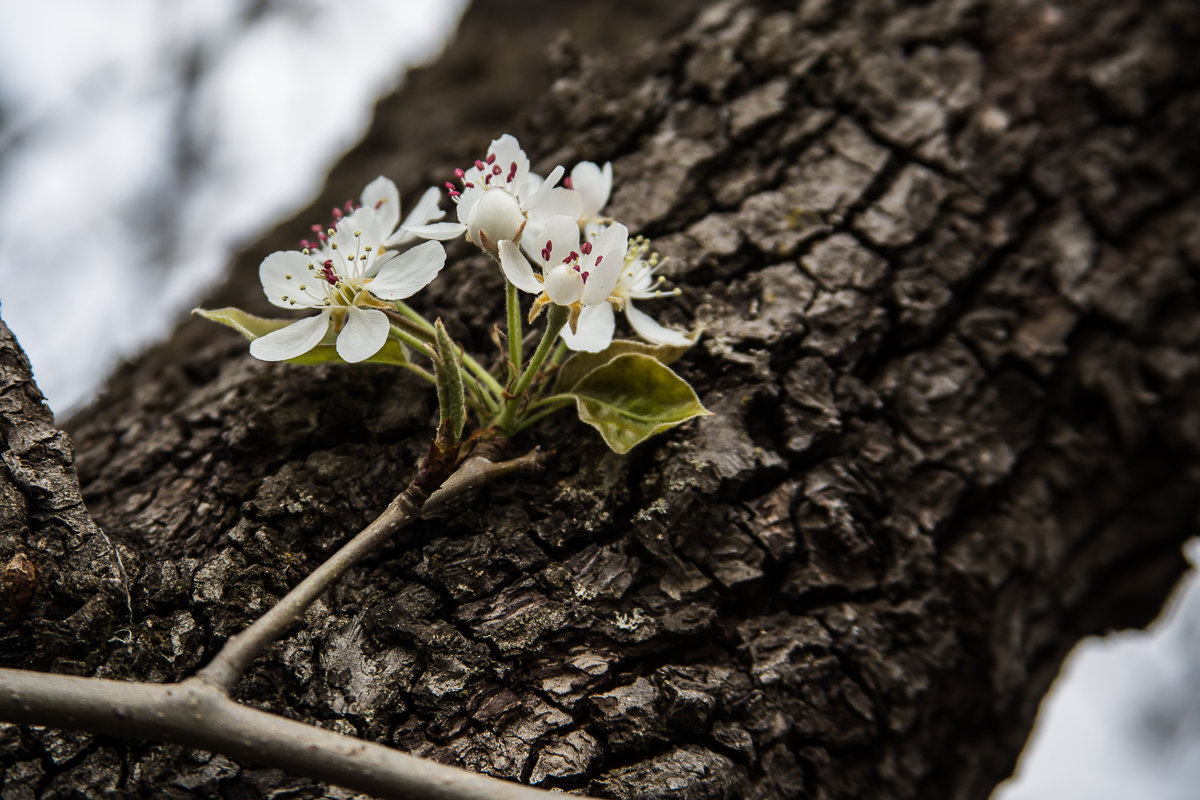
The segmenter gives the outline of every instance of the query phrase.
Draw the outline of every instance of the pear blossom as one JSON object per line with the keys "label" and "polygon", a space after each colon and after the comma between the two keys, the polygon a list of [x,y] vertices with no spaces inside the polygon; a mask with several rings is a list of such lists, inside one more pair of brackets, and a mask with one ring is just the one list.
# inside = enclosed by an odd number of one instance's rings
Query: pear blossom
{"label": "pear blossom", "polygon": [[[638,236],[629,246],[616,282],[606,301],[584,307],[580,314],[574,331],[566,329],[562,331],[563,340],[573,351],[598,352],[608,347],[612,340],[615,327],[614,308],[623,310],[628,321],[638,335],[652,344],[686,346],[692,344],[692,338],[681,332],[664,326],[634,306],[634,300],[644,300],[679,295],[679,289],[666,293],[659,288],[664,281],[663,277],[654,275],[661,264],[657,253],[646,256],[650,243]],[[589,226],[590,235],[597,236],[597,226]]]}
{"label": "pear blossom", "polygon": [[572,169],[571,174],[564,182],[564,186],[577,192],[581,196],[582,206],[578,216],[581,223],[594,222],[600,220],[600,212],[607,203],[611,193],[613,174],[611,162],[606,163],[602,168],[593,162],[585,161],[578,164]]}
{"label": "pear blossom", "polygon": [[616,284],[628,241],[628,232],[624,225],[614,224],[581,242],[579,224],[573,216],[559,215],[548,219],[536,241],[536,258],[542,274],[535,274],[532,265],[518,246],[508,239],[500,242],[499,255],[502,269],[507,279],[522,291],[539,295],[534,312],[545,302],[571,307],[576,315],[590,306],[605,303]]}
{"label": "pear blossom", "polygon": [[[391,328],[387,316],[376,307],[385,305],[379,301],[405,299],[429,284],[445,264],[445,248],[437,241],[426,242],[401,253],[385,248],[410,240],[403,228],[396,230],[399,214],[399,200],[390,181],[382,178],[372,182],[363,193],[364,205],[345,214],[336,214],[334,226],[319,232],[318,242],[305,242],[303,250],[273,252],[260,265],[259,276],[269,301],[280,308],[318,308],[321,312],[251,341],[250,354],[265,361],[278,361],[297,357],[334,338],[338,355],[347,362],[359,362],[377,353],[386,342]],[[432,215],[425,197],[412,214],[428,222]]]}
{"label": "pear blossom", "polygon": [[407,226],[408,232],[427,238],[447,239],[465,232],[468,240],[492,255],[497,255],[502,241],[520,242],[525,233],[535,237],[549,217],[561,214],[578,218],[583,209],[583,199],[576,191],[556,186],[566,171],[559,165],[544,179],[530,171],[530,161],[515,137],[506,134],[491,142],[485,159],[477,160],[472,168],[454,170],[462,190],[452,182],[445,183],[448,193],[457,207],[458,224],[424,225]]}
{"label": "pear blossom", "polygon": [[[432,187],[425,192],[399,228],[401,208],[398,190],[394,182],[383,176],[378,176],[365,187],[360,197],[360,206],[347,202],[344,208],[333,208],[332,215],[335,228],[340,219],[360,207],[373,208],[380,220],[383,239],[380,243],[385,247],[394,248],[415,241],[419,238],[432,239],[453,238],[457,233],[445,235],[446,226],[458,227],[452,223],[438,223],[447,213],[438,207],[440,195],[437,189]],[[308,249],[317,249],[323,246],[328,237],[323,225],[316,224],[311,227],[317,236],[316,241],[300,240],[301,247]],[[410,230],[415,227],[426,231],[426,235],[419,237]]]}

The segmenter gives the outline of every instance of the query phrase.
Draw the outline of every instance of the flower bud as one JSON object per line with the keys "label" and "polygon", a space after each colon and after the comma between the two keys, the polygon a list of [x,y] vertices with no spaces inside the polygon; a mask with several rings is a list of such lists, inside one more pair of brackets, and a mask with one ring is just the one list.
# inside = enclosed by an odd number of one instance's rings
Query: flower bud
{"label": "flower bud", "polygon": [[507,191],[496,189],[484,191],[472,210],[467,225],[470,240],[489,252],[495,253],[500,240],[518,241],[525,223],[525,217],[516,198]]}
{"label": "flower bud", "polygon": [[545,275],[544,290],[552,302],[558,305],[568,306],[580,300],[584,286],[584,282],[579,272],[567,264],[560,264],[552,269]]}

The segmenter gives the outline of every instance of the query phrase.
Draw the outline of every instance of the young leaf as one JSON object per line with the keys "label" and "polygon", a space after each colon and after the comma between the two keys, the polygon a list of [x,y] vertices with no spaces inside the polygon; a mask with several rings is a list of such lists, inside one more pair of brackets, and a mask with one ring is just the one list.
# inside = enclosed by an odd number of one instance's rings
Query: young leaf
{"label": "young leaf", "polygon": [[628,340],[614,340],[605,350],[595,353],[577,352],[565,361],[558,372],[555,387],[556,392],[568,392],[587,374],[618,356],[627,353],[633,353],[647,355],[666,365],[674,363],[687,351],[688,347],[675,345],[654,345]]}
{"label": "young leaf", "polygon": [[461,369],[461,354],[449,336],[440,318],[434,323],[437,342],[437,356],[434,360],[438,395],[443,419],[448,418],[452,424],[455,441],[461,440],[466,418],[466,411],[464,387]]}
{"label": "young leaf", "polygon": [[[265,318],[250,314],[233,307],[228,307],[214,310],[194,309],[193,313],[233,329],[252,341],[293,323],[296,319]],[[327,337],[328,344],[321,344],[306,353],[286,361],[293,364],[308,365],[342,361],[335,348],[332,335]],[[383,363],[401,365],[409,363],[407,348],[397,340],[389,339],[377,353],[359,363]]]}
{"label": "young leaf", "polygon": [[251,341],[291,324],[295,319],[264,318],[249,314],[233,306],[214,310],[195,308],[193,313],[217,323],[225,325],[237,331]]}
{"label": "young leaf", "polygon": [[690,385],[657,359],[642,353],[627,352],[619,355],[586,374],[565,394],[575,399],[580,418],[597,429],[611,449],[618,453],[625,453],[650,436],[680,424],[694,417],[712,415],[702,405]]}

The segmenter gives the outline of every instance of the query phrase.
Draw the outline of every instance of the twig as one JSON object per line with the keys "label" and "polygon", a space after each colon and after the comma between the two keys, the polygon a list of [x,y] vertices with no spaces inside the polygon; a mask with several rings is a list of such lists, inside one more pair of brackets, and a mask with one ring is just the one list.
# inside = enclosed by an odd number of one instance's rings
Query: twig
{"label": "twig", "polygon": [[380,547],[390,536],[416,519],[428,505],[436,507],[497,477],[519,471],[539,467],[545,455],[535,450],[511,461],[495,462],[490,456],[499,450],[499,445],[493,442],[482,443],[430,496],[423,487],[420,473],[388,506],[377,518],[294,588],[265,614],[243,631],[231,637],[210,663],[196,674],[198,679],[227,694],[257,656],[292,626],[299,622],[310,605],[354,564]]}
{"label": "twig", "polygon": [[0,668],[0,718],[9,721],[176,743],[303,775],[381,797],[408,800],[546,800],[549,792],[468,772],[402,753],[393,749],[250,708],[233,701],[218,688],[193,677],[177,684],[159,685],[67,676]]}
{"label": "twig", "polygon": [[[230,639],[215,659],[193,678],[165,685],[68,676],[0,668],[0,720],[176,743],[307,776],[385,798],[412,800],[544,800],[550,793],[421,759],[375,744],[247,707],[229,698],[230,689],[257,655],[302,617],[309,605],[350,567],[420,515],[503,475],[539,469],[547,456],[538,449],[508,461],[496,461],[502,440],[483,441],[449,476],[423,468],[409,486],[392,501],[384,512],[251,626]],[[428,487],[440,487],[428,495]]]}

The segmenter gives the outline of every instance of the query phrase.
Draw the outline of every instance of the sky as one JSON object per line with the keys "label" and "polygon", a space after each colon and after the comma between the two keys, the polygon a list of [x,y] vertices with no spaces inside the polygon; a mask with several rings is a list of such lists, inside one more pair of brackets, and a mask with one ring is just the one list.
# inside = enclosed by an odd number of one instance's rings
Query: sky
{"label": "sky", "polygon": [[0,313],[26,349],[40,387],[60,417],[87,401],[114,365],[162,336],[221,274],[231,254],[276,222],[306,205],[322,187],[327,170],[366,130],[375,100],[395,88],[405,69],[434,57],[451,36],[466,0],[295,0],[268,2],[241,0],[0,0],[0,219]]}
{"label": "sky", "polygon": [[[0,0],[0,238],[0,313],[26,349],[40,387],[60,415],[88,402],[113,366],[161,337],[219,278],[232,253],[314,199],[331,165],[365,133],[375,100],[395,89],[405,69],[431,59],[448,41],[467,0],[60,0]],[[1149,630],[1088,639],[1074,650],[1046,701],[1015,778],[998,788],[992,800],[1192,800],[1200,796],[1200,583],[1193,568],[1160,621]]]}

